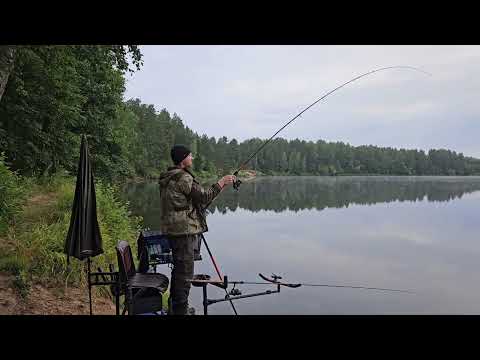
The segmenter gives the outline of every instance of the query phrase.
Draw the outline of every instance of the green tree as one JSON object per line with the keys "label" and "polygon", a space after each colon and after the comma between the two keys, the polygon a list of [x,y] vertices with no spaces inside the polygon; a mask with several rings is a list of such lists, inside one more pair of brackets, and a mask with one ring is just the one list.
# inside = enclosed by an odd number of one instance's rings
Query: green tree
{"label": "green tree", "polygon": [[[95,156],[94,169],[103,175],[110,176],[119,165],[120,154],[113,138],[113,125],[122,101],[124,86],[123,72],[129,70],[126,54],[132,55],[133,63],[138,68],[141,63],[141,55],[136,47],[108,46],[20,46],[15,48],[14,64],[10,73],[0,105],[0,145],[5,149],[8,161],[12,164],[12,168],[26,174],[35,174],[54,173],[61,167],[75,172],[75,159],[78,155],[79,134],[84,133],[88,135]],[[0,71],[6,67],[0,63]]]}

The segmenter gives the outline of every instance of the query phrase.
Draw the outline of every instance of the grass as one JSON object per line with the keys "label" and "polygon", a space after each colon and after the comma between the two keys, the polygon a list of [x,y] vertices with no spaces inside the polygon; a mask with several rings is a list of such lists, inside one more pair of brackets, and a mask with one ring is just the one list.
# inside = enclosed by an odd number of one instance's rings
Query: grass
{"label": "grass", "polygon": [[[22,211],[18,212],[15,223],[11,225],[4,236],[10,245],[1,247],[0,260],[0,270],[15,274],[15,286],[23,296],[27,296],[30,283],[34,280],[55,285],[86,286],[87,282],[85,270],[86,263],[71,257],[69,265],[63,250],[70,223],[71,211],[75,189],[75,178],[59,174],[52,178],[42,180],[31,186],[29,197],[24,206]],[[115,246],[118,241],[125,240],[129,242],[134,253],[136,252],[136,240],[142,219],[131,215],[128,209],[128,203],[121,202],[117,195],[117,188],[106,183],[96,182],[97,214],[103,242],[104,253],[92,259],[92,271],[96,271],[97,267],[101,267],[104,271],[108,271],[108,264],[117,264]],[[94,290],[106,295],[108,289],[104,287],[98,287]]]}
{"label": "grass", "polygon": [[15,276],[13,283],[14,288],[18,291],[22,298],[26,298],[28,296],[31,285],[31,282],[26,271],[26,265],[22,259],[14,255],[3,257],[2,255],[0,258],[0,270],[11,274]]}
{"label": "grass", "polygon": [[11,171],[5,161],[5,157],[4,153],[0,153],[0,236],[4,235],[8,230],[9,226],[15,222],[15,218],[21,211],[22,205],[28,195],[28,189],[31,182],[27,179],[20,176],[15,172]]}

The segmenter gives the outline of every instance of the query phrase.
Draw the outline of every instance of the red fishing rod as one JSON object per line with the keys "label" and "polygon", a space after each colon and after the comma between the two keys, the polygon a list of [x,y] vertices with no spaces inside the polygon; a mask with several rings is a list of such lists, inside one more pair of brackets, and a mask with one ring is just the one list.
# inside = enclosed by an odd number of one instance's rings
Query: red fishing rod
{"label": "red fishing rod", "polygon": [[[214,258],[211,252],[204,236],[202,232],[201,234],[200,234],[206,247],[213,264],[218,275],[220,280],[222,280],[224,279],[220,272],[219,267],[218,267]],[[226,294],[226,298],[228,299],[235,314],[235,315],[239,315],[238,314],[234,305],[231,299],[229,299],[229,294],[226,288],[224,288]]]}

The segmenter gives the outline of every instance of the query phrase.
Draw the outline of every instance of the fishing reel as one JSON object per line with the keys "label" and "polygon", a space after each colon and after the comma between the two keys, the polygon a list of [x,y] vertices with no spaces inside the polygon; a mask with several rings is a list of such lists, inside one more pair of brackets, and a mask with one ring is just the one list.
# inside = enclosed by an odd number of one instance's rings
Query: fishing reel
{"label": "fishing reel", "polygon": [[242,293],[239,288],[238,290],[235,286],[237,285],[235,283],[233,287],[228,293],[227,295],[226,293],[225,299],[228,299],[230,295],[231,296],[238,296],[242,295]]}
{"label": "fishing reel", "polygon": [[233,188],[237,191],[238,191],[240,186],[242,182],[238,179],[238,170],[233,174],[237,179],[237,180],[233,182]]}
{"label": "fishing reel", "polygon": [[272,278],[274,282],[278,282],[276,281],[283,278],[282,277],[272,273]]}
{"label": "fishing reel", "polygon": [[240,290],[235,288],[233,288],[229,293],[230,295],[235,296],[240,295],[242,294]]}

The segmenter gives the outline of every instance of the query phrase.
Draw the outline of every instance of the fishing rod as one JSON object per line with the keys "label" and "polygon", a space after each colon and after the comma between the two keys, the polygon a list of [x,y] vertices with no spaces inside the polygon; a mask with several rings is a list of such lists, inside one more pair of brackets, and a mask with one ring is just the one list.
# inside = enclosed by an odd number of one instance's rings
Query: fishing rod
{"label": "fishing rod", "polygon": [[[227,284],[224,284],[225,293],[226,293],[225,299],[211,300],[207,298],[206,290],[206,286],[209,280],[203,280],[206,281],[202,284],[204,291],[204,313],[207,314],[207,309],[208,305],[221,301],[229,301],[236,315],[237,313],[232,300],[240,298],[270,294],[280,292],[280,287],[283,286],[294,288],[302,286],[334,287],[341,288],[352,288],[373,290],[386,291],[392,291],[409,292],[404,290],[377,288],[359,286],[341,285],[315,284],[285,284],[278,281],[281,277],[274,274],[271,280],[260,274],[259,275],[268,283],[277,285],[277,290],[273,292],[269,290],[265,292],[247,295],[242,296],[240,291],[235,288],[235,284],[245,284],[249,283],[253,284],[255,282],[229,282],[234,286],[229,294],[226,289]],[[241,182],[238,178],[238,173],[269,143],[284,129],[296,119],[308,110],[331,94],[347,85],[364,77],[380,71],[391,69],[407,69],[417,71],[431,76],[432,74],[412,66],[403,66],[402,65],[379,68],[360,75],[348,81],[329,91],[323,95],[296,115],[285,124],[268,139],[261,144],[246,160],[242,162],[238,168],[233,174],[237,178],[233,183],[234,189],[238,191],[240,186]],[[203,239],[209,253],[218,275],[221,279],[220,273],[212,255],[204,238]],[[213,200],[201,209],[204,215]]]}
{"label": "fishing rod", "polygon": [[[431,76],[432,74],[420,69],[410,66],[402,66],[392,66],[380,68],[376,69],[360,75],[342,84],[334,89],[327,92],[321,97],[301,111],[301,112],[296,115],[284,125],[274,134],[253,152],[245,161],[241,163],[239,167],[233,174],[237,177],[240,170],[244,169],[247,164],[279,133],[291,123],[309,109],[319,102],[324,99],[331,94],[345,86],[361,78],[383,70],[392,69],[396,68],[399,69],[408,69],[420,72]],[[234,189],[238,190],[240,186],[241,182],[238,178],[233,184]],[[209,203],[207,207],[210,205]]]}

